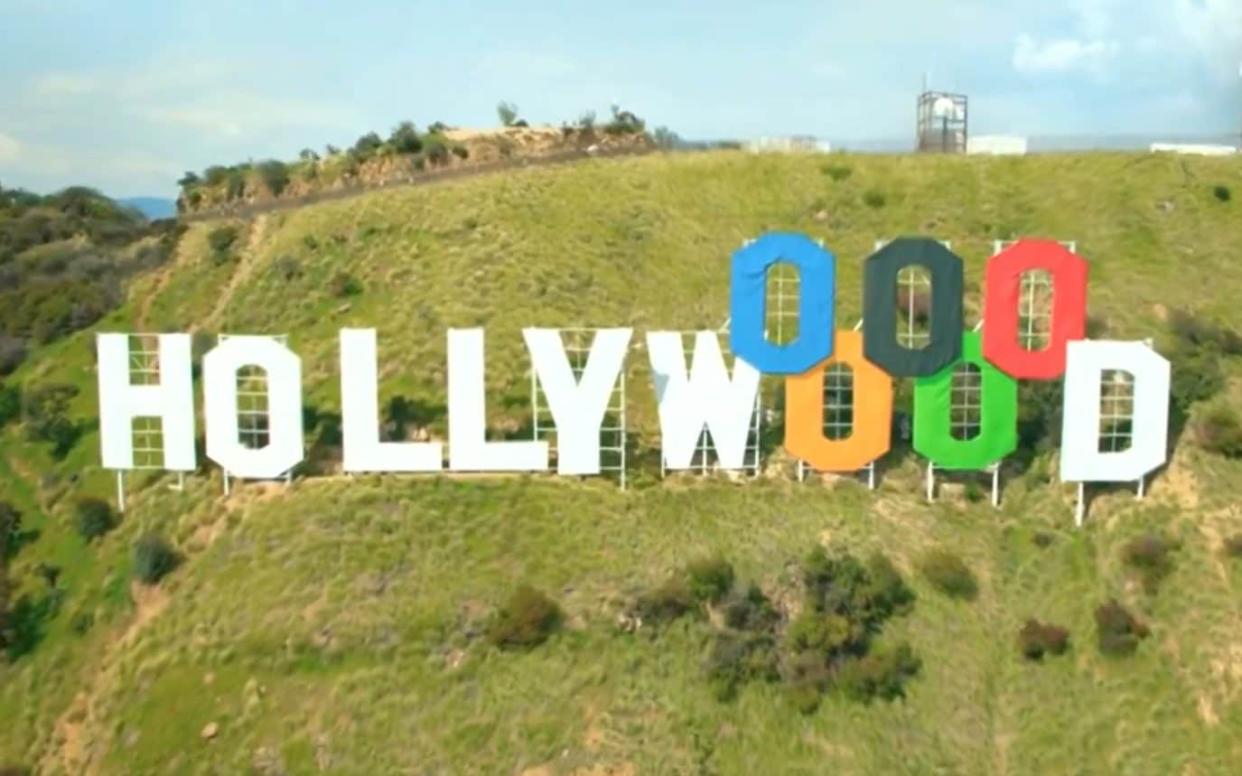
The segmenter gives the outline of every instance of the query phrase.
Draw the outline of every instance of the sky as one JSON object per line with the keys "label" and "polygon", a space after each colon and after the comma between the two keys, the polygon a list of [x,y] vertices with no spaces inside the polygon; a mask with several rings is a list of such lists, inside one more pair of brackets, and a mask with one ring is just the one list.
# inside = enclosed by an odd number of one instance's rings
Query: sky
{"label": "sky", "polygon": [[1087,135],[1242,132],[1242,0],[855,0],[851,2],[626,0],[612,3],[477,0],[386,2],[111,0],[0,0],[0,185],[48,192],[74,183],[94,186],[113,196],[174,195],[182,172],[246,159],[293,158],[302,147],[345,146],[370,129],[385,134],[400,120],[472,127],[494,126],[498,100],[511,100],[530,123],[561,123],[591,109],[604,117],[613,103],[691,139],[740,139],[772,135],[808,134],[840,142],[914,137],[914,103],[926,76],[932,87],[969,94],[972,134]]}

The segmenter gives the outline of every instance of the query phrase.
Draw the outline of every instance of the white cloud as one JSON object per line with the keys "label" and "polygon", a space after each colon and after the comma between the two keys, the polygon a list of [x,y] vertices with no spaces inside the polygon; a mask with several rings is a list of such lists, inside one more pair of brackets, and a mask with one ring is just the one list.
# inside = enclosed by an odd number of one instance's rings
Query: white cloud
{"label": "white cloud", "polygon": [[313,127],[340,129],[349,129],[356,123],[352,112],[337,106],[284,99],[267,98],[247,92],[233,91],[210,94],[188,102],[172,104],[155,104],[136,108],[135,113],[142,118],[156,124],[186,127],[226,137],[236,137],[274,129]]}
{"label": "white cloud", "polygon": [[0,133],[0,162],[10,162],[16,160],[19,156],[22,146],[16,139],[4,133]]}
{"label": "white cloud", "polygon": [[1039,43],[1026,33],[1017,38],[1012,60],[1013,66],[1018,72],[1028,75],[1082,71],[1098,74],[1102,73],[1105,66],[1117,56],[1121,46],[1115,41],[1095,40],[1085,41],[1072,38],[1055,39]]}
{"label": "white cloud", "polygon": [[1175,24],[1182,37],[1195,48],[1196,54],[1208,62],[1212,71],[1218,73],[1221,80],[1232,80],[1238,76],[1238,61],[1242,59],[1242,0],[1176,0],[1174,11]]}
{"label": "white cloud", "polygon": [[97,76],[85,73],[63,72],[51,72],[40,75],[33,79],[31,86],[35,94],[44,97],[75,96],[87,94],[96,91],[100,84],[100,80]]}
{"label": "white cloud", "polygon": [[845,73],[844,69],[840,66],[831,62],[822,62],[811,65],[810,71],[814,75],[830,79],[835,79],[843,77]]}

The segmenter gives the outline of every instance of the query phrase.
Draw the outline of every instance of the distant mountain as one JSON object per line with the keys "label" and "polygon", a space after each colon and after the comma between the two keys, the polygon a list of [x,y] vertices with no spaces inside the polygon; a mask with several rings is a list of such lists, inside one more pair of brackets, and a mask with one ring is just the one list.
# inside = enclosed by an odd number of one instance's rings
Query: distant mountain
{"label": "distant mountain", "polygon": [[153,220],[174,217],[176,213],[175,200],[156,197],[132,197],[130,198],[120,198],[115,201],[121,204],[136,209],[149,219]]}

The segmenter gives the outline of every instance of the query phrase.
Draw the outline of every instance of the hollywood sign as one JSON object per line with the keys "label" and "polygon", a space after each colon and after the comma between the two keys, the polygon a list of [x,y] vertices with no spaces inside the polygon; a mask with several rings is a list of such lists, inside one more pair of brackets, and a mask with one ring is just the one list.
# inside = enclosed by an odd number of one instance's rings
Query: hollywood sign
{"label": "hollywood sign", "polygon": [[[890,450],[894,378],[914,379],[913,448],[937,469],[986,470],[1017,449],[1018,380],[1065,380],[1060,477],[1066,482],[1138,481],[1166,461],[1171,364],[1144,342],[1086,340],[1087,262],[1055,241],[1022,240],[991,258],[986,267],[984,310],[980,330],[963,331],[963,262],[940,242],[923,238],[898,238],[864,261],[864,316],[860,331],[836,329],[834,255],[801,234],[772,233],[747,244],[732,256],[730,345],[733,365],[727,364],[715,331],[697,331],[689,367],[680,332],[650,331],[645,336],[658,406],[663,463],[670,470],[689,469],[705,429],[722,469],[742,469],[762,374],[785,377],[784,443],[787,451],[820,472],[857,472]],[[201,360],[206,456],[235,477],[278,478],[303,460],[301,361],[286,345],[266,336],[237,336],[224,339]],[[137,418],[157,418],[162,426],[163,469],[183,472],[197,469],[190,334],[158,334],[158,384],[131,384],[128,334],[97,335],[102,466],[120,471],[135,468],[132,428]],[[600,431],[634,334],[630,328],[596,329],[584,367],[572,368],[559,329],[528,328],[522,334],[556,429],[556,471],[566,475],[597,475],[601,466]],[[550,467],[549,442],[540,439],[495,441],[486,439],[483,329],[447,330],[447,470],[462,472],[541,472]],[[374,329],[343,329],[339,333],[343,468],[347,472],[437,472],[446,469],[445,443],[380,440],[376,339]],[[766,336],[766,286],[769,270],[780,261],[794,266],[799,276],[797,338],[778,345]],[[898,274],[914,266],[930,275],[928,344],[920,348],[903,346],[898,339]],[[265,371],[268,410],[266,444],[250,447],[239,440],[238,373],[247,366]],[[1100,450],[1102,377],[1115,371],[1128,374],[1129,446],[1119,451]],[[1050,322],[1045,346],[1032,350],[1020,340],[1023,280],[1031,272],[1044,272],[1050,281]],[[828,438],[823,429],[825,372],[835,364],[849,369],[853,382],[852,429],[842,438]],[[954,373],[965,363],[976,369],[978,425],[966,439],[953,432]]]}

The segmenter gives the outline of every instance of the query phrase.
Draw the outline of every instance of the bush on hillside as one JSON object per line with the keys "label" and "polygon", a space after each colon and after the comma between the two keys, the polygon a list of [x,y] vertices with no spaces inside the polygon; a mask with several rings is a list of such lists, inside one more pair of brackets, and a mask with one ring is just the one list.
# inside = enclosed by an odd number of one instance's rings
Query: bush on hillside
{"label": "bush on hillside", "polygon": [[604,127],[604,133],[611,135],[619,135],[640,134],[645,130],[645,122],[631,111],[624,110],[617,104],[610,107],[612,118]]}
{"label": "bush on hillside", "polygon": [[884,207],[887,203],[887,196],[881,191],[873,189],[863,193],[863,200],[864,204],[873,209],[879,209]]}
{"label": "bush on hillside", "polygon": [[451,152],[460,159],[465,160],[469,157],[469,151],[466,146],[457,144],[451,147]]}
{"label": "bush on hillside", "polygon": [[926,553],[919,562],[919,570],[930,583],[944,594],[954,598],[969,600],[974,599],[978,592],[978,583],[973,573],[960,557],[950,551],[942,549],[935,549]]}
{"label": "bush on hillside", "polygon": [[803,603],[799,615],[785,628],[781,643],[781,673],[794,705],[806,714],[818,707],[822,693],[837,688],[860,700],[901,697],[903,683],[918,672],[918,660],[905,645],[891,651],[872,651],[871,641],[890,617],[906,612],[915,598],[887,557],[875,554],[865,565],[848,553],[829,554],[818,546],[803,563]]}
{"label": "bush on hillside", "polygon": [[28,392],[22,397],[22,420],[28,440],[52,444],[52,456],[58,460],[64,458],[81,435],[82,428],[68,416],[69,402],[80,393],[76,386],[68,384],[50,384]]}
{"label": "bush on hillside", "polygon": [[905,683],[921,671],[922,661],[915,654],[909,644],[902,643],[891,649],[882,649],[845,663],[841,671],[840,682],[848,695],[858,700],[869,702],[874,699],[893,700],[904,697]]}
{"label": "bush on hillside", "polygon": [[0,429],[20,415],[21,411],[21,394],[18,386],[6,383],[0,383]]}
{"label": "bush on hillside", "polygon": [[103,536],[116,525],[116,517],[110,504],[102,499],[91,497],[85,497],[78,500],[75,506],[75,527],[79,535],[88,542]]}
{"label": "bush on hillside", "polygon": [[223,184],[228,177],[230,172],[228,167],[220,165],[213,165],[206,168],[204,172],[204,179],[207,185],[214,187]]}
{"label": "bush on hillside", "polygon": [[735,589],[722,602],[724,624],[731,629],[759,632],[767,631],[774,627],[779,619],[779,613],[757,585],[751,584],[744,589]]}
{"label": "bush on hillside", "polygon": [[1110,656],[1126,656],[1132,654],[1137,648],[1141,640],[1151,634],[1146,625],[1133,616],[1127,609],[1114,599],[1108,601],[1097,608],[1094,615],[1097,627],[1099,649],[1101,653]]}
{"label": "bush on hillside", "polygon": [[1172,552],[1176,548],[1175,544],[1165,537],[1158,534],[1148,533],[1133,538],[1122,547],[1122,560],[1127,567],[1139,574],[1146,592],[1154,595],[1158,590],[1160,584],[1173,568]]}
{"label": "bush on hillside", "polygon": [[225,195],[228,200],[240,199],[245,192],[246,183],[245,170],[240,166],[229,169],[225,185]]}
{"label": "bush on hillside", "polygon": [[362,293],[363,289],[361,282],[356,279],[352,274],[344,271],[339,271],[332,276],[329,282],[328,290],[333,297],[342,298],[356,296]]}
{"label": "bush on hillside", "polygon": [[10,335],[0,335],[0,377],[10,374],[18,368],[25,359],[27,354],[27,346],[24,339]]}
{"label": "bush on hillside", "polygon": [[157,584],[180,564],[181,558],[178,552],[162,537],[156,534],[148,533],[139,539],[134,549],[133,573],[138,580],[147,585]]}
{"label": "bush on hillside", "polygon": [[683,141],[678,134],[667,127],[661,126],[652,131],[652,139],[657,148],[664,150],[672,150],[678,147]]}
{"label": "bush on hillside", "polygon": [[1223,543],[1223,552],[1227,558],[1242,559],[1242,532],[1226,538]]}
{"label": "bush on hillside", "polygon": [[279,196],[288,184],[290,179],[288,165],[278,160],[266,160],[256,165],[256,170],[261,180],[272,195]]}
{"label": "bush on hillside", "polygon": [[487,639],[494,645],[503,649],[512,648],[529,648],[542,643],[561,626],[563,615],[558,604],[543,593],[528,585],[522,585],[515,589],[506,603],[500,608],[487,630]]}
{"label": "bush on hillside", "polygon": [[1055,625],[1041,622],[1036,619],[1029,619],[1019,632],[1018,637],[1019,650],[1026,659],[1036,661],[1040,660],[1046,655],[1061,655],[1068,649],[1069,641],[1069,632],[1065,628]]}
{"label": "bush on hillside", "polygon": [[504,127],[512,127],[517,125],[518,120],[518,108],[515,104],[505,101],[501,101],[496,108],[498,118]]}
{"label": "bush on hillside", "polygon": [[1213,193],[1216,199],[1222,202],[1230,202],[1232,195],[1230,188],[1224,185],[1216,185],[1213,189]]}
{"label": "bush on hillside", "polygon": [[215,228],[207,234],[208,246],[211,252],[211,258],[216,265],[224,264],[233,258],[232,250],[240,235],[238,227],[231,225],[226,225]]}
{"label": "bush on hillside", "polygon": [[634,612],[644,624],[658,625],[670,622],[696,609],[698,603],[683,575],[674,575],[660,585],[639,595],[635,601]]}
{"label": "bush on hillside", "polygon": [[426,159],[434,166],[442,165],[449,161],[450,153],[448,147],[442,139],[438,137],[428,137],[425,142],[423,148],[423,153]]}
{"label": "bush on hillside", "polygon": [[1219,402],[1197,417],[1192,426],[1195,440],[1201,448],[1211,453],[1231,458],[1242,457],[1242,417],[1232,406]]}
{"label": "bush on hillside", "polygon": [[829,178],[835,182],[840,182],[849,178],[852,174],[852,170],[848,165],[833,163],[823,165],[822,170]]}
{"label": "bush on hillside", "polygon": [[402,121],[391,132],[388,142],[396,153],[409,154],[415,153],[422,149],[423,143],[413,122],[407,121]]}
{"label": "bush on hillside", "polygon": [[771,681],[779,678],[778,663],[775,640],[768,634],[762,634],[725,632],[717,635],[713,641],[706,663],[705,671],[717,700],[727,701],[735,698],[740,687],[751,681]]}
{"label": "bush on hillside", "polygon": [[701,601],[716,602],[723,598],[732,588],[734,580],[734,571],[732,565],[720,555],[693,559],[686,567],[686,575],[689,587],[696,600]]}
{"label": "bush on hillside", "polygon": [[7,501],[0,501],[0,568],[4,565],[7,559],[16,552],[21,537],[22,515],[18,509]]}
{"label": "bush on hillside", "polygon": [[370,132],[359,137],[353,146],[350,153],[359,162],[364,162],[375,156],[382,149],[383,141],[376,132]]}
{"label": "bush on hillside", "polygon": [[296,279],[302,275],[303,270],[301,261],[295,257],[287,255],[283,255],[276,260],[273,264],[273,270],[277,276],[286,282]]}
{"label": "bush on hillside", "polygon": [[1242,355],[1242,334],[1229,326],[1216,322],[1206,320],[1190,312],[1179,309],[1174,309],[1168,313],[1168,329],[1180,345],[1188,345],[1198,349],[1209,349],[1221,355],[1230,356]]}

